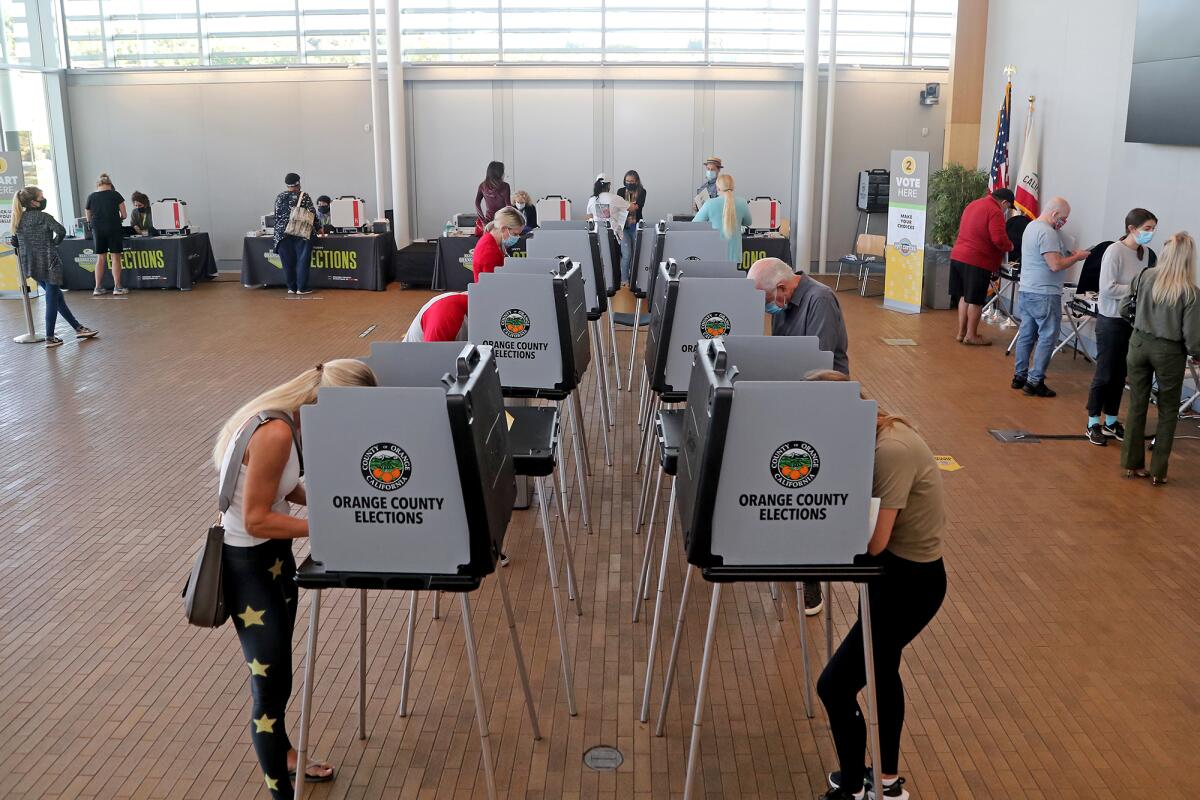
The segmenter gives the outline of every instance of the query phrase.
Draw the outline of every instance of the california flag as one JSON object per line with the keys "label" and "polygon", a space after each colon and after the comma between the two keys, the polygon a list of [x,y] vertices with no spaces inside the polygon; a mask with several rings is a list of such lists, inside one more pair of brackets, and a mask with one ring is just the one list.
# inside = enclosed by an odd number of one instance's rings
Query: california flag
{"label": "california flag", "polygon": [[1040,187],[1039,148],[1034,122],[1031,120],[1027,131],[1023,148],[1018,180],[1015,191],[1015,207],[1027,216],[1034,219],[1040,215]]}

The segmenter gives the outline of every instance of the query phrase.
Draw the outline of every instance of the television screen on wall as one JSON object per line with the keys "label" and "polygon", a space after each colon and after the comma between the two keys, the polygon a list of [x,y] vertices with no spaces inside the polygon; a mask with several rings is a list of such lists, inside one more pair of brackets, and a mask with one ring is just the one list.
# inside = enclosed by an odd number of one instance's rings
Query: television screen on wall
{"label": "television screen on wall", "polygon": [[1125,141],[1132,142],[1200,146],[1200,26],[1195,22],[1199,3],[1194,0],[1138,0],[1138,7]]}

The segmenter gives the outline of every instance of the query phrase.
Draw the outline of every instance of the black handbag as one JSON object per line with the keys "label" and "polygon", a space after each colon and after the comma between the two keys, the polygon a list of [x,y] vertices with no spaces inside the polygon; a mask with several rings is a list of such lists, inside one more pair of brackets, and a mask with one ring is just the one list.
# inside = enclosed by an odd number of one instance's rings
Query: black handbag
{"label": "black handbag", "polygon": [[[263,411],[244,426],[237,436],[219,491],[219,512],[217,522],[210,527],[193,562],[189,576],[182,593],[184,612],[188,623],[199,627],[212,628],[221,627],[230,615],[225,606],[223,586],[223,551],[225,531],[221,517],[230,507],[245,453],[251,438],[259,426],[272,419],[283,419],[291,429],[298,456],[302,459],[298,432],[290,416],[279,411]],[[303,470],[301,459],[301,475]]]}
{"label": "black handbag", "polygon": [[1119,312],[1122,319],[1126,321],[1129,325],[1133,326],[1135,321],[1139,287],[1141,279],[1147,270],[1151,268],[1149,266],[1142,269],[1131,285],[1129,294],[1123,299],[1119,308]]}

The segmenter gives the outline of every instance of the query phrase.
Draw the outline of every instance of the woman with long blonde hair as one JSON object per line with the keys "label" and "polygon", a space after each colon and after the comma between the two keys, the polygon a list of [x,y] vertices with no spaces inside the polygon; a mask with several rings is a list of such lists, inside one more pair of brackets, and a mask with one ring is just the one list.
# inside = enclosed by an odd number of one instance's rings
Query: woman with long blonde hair
{"label": "woman with long blonde hair", "polygon": [[706,221],[722,234],[728,245],[728,259],[740,265],[742,261],[742,242],[741,235],[742,227],[750,225],[752,220],[747,201],[734,195],[735,184],[732,175],[723,172],[716,179],[718,196],[707,201],[695,216],[693,221]]}
{"label": "woman with long blonde hair", "polygon": [[[330,386],[376,386],[375,376],[363,362],[350,359],[340,359],[317,365],[289,381],[263,393],[241,407],[223,425],[212,453],[222,484],[229,469],[238,470],[229,507],[224,513],[223,582],[225,606],[230,609],[248,670],[253,700],[250,734],[272,800],[292,799],[297,757],[284,723],[292,682],[291,646],[298,598],[292,540],[309,536],[307,520],[291,516],[289,504],[306,505],[299,440],[300,407],[316,402],[319,388]],[[315,762],[306,766],[305,783],[331,781],[335,770],[328,764]],[[243,431],[253,429],[243,455],[238,459]]]}
{"label": "woman with long blonde hair", "polygon": [[510,205],[496,211],[492,219],[483,226],[483,230],[473,251],[472,260],[473,280],[477,282],[480,274],[493,272],[503,266],[506,252],[521,241],[521,236],[526,224],[525,216]]}
{"label": "woman with long blonde hair", "polygon": [[[844,638],[818,680],[817,691],[828,714],[840,768],[828,776],[830,791],[822,797],[831,800],[869,797],[908,798],[898,771],[899,749],[904,719],[904,692],[899,670],[904,649],[932,620],[943,603],[947,585],[942,549],[945,525],[945,506],[941,474],[930,448],[903,417],[878,410],[872,495],[881,501],[877,521],[866,548],[866,560],[884,567],[883,574],[869,586],[882,776],[876,776],[864,767],[867,728],[856,698],[866,684],[865,662],[861,616]],[[830,370],[808,373],[807,380],[848,381],[846,374]]]}
{"label": "woman with long blonde hair", "polygon": [[[1143,270],[1133,283],[1128,303],[1134,306],[1133,330],[1127,357],[1128,378],[1131,394],[1122,454],[1122,465],[1126,477],[1151,477],[1154,486],[1166,484],[1168,464],[1177,422],[1187,355],[1200,356],[1200,291],[1196,284],[1197,257],[1195,240],[1186,232],[1180,231],[1167,240],[1157,266]],[[1156,380],[1158,417],[1150,470],[1145,469],[1145,429],[1150,393]]]}

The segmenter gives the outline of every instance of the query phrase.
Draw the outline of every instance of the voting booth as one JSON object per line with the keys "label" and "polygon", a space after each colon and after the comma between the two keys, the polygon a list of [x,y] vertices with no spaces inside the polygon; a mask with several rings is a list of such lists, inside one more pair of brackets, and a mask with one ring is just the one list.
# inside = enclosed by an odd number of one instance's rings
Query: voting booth
{"label": "voting booth", "polygon": [[746,280],[746,273],[740,270],[740,265],[736,262],[724,260],[715,261],[709,260],[703,260],[692,257],[680,262],[675,262],[673,259],[667,263],[676,263],[680,270],[682,275],[686,277],[713,278],[735,278]]}
{"label": "voting booth", "polygon": [[588,230],[590,223],[586,220],[573,220],[569,219],[563,220],[552,219],[543,221],[539,218],[538,230]]}
{"label": "voting booth", "polygon": [[789,363],[770,337],[741,341],[734,339],[699,342],[689,385],[682,447],[679,457],[677,490],[684,549],[688,566],[663,697],[665,713],[686,609],[688,587],[696,571],[713,586],[685,782],[685,798],[690,795],[698,758],[699,738],[722,584],[729,582],[802,581],[859,581],[867,671],[868,724],[875,775],[880,775],[869,598],[865,583],[881,574],[879,568],[858,558],[867,549],[878,507],[871,498],[877,404],[861,397],[858,383],[805,381],[799,365]]}
{"label": "voting booth", "polygon": [[[322,590],[336,588],[360,589],[359,737],[365,738],[365,678],[366,590],[439,590],[459,593],[489,797],[495,796],[490,747],[468,597],[495,568],[512,511],[514,485],[500,381],[492,348],[469,345],[411,345],[416,355],[402,375],[391,375],[399,385],[380,387],[328,387],[319,389],[317,403],[302,408],[311,555],[297,571],[297,584],[313,591],[306,656],[298,763],[306,764]],[[503,574],[498,578],[534,735],[540,736]],[[304,770],[298,771],[296,797],[302,796]],[[387,373],[389,360],[381,355],[374,364]]]}

